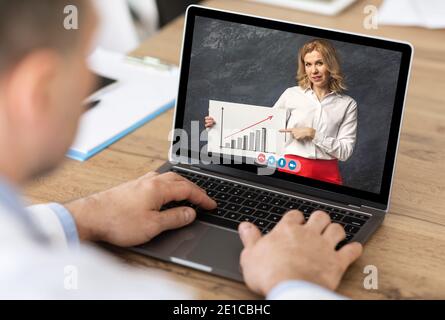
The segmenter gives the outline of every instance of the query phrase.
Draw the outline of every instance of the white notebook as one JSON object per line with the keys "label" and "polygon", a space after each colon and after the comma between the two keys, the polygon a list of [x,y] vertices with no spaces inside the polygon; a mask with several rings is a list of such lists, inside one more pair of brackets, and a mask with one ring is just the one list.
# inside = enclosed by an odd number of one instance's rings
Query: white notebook
{"label": "white notebook", "polygon": [[324,15],[328,15],[332,16],[338,14],[349,6],[357,0],[250,0],[268,4],[286,7],[315,13]]}
{"label": "white notebook", "polygon": [[179,71],[176,67],[169,70],[159,70],[142,63],[131,62],[122,54],[97,49],[89,59],[90,69],[99,75],[118,80],[118,82],[98,92],[89,98],[90,101],[100,100],[99,104],[85,113],[81,118],[80,125],[76,139],[67,156],[76,160],[85,161],[113,143],[174,106],[179,80]]}

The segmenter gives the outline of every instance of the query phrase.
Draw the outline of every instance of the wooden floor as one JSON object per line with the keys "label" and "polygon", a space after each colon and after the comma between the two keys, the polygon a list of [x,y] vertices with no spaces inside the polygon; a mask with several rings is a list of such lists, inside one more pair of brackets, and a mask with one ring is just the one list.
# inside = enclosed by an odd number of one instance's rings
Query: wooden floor
{"label": "wooden floor", "polygon": [[[403,127],[392,196],[391,210],[383,224],[366,246],[363,257],[347,272],[339,289],[340,293],[357,299],[445,298],[445,81],[441,78],[445,71],[445,30],[430,30],[411,27],[381,27],[377,30],[365,30],[362,25],[364,6],[369,3],[377,5],[382,1],[359,1],[338,17],[327,17],[239,0],[213,0],[205,3],[209,6],[297,22],[404,40],[412,43],[415,47],[414,62]],[[36,203],[51,201],[64,202],[100,191],[141,175],[160,166],[167,159],[168,143],[167,138],[172,122],[173,111],[169,111],[99,154],[85,163],[67,160],[58,171],[48,177],[39,179],[27,188],[26,193],[30,200]],[[149,268],[163,269],[181,283],[195,290],[199,298],[212,299],[244,299],[257,298],[244,285],[171,264],[129,253],[119,249],[110,249],[113,253],[129,262]],[[183,17],[169,25],[139,48],[136,53],[153,55],[178,64],[182,39]],[[379,287],[376,291],[363,289],[364,269],[365,265],[376,265],[379,272]]]}

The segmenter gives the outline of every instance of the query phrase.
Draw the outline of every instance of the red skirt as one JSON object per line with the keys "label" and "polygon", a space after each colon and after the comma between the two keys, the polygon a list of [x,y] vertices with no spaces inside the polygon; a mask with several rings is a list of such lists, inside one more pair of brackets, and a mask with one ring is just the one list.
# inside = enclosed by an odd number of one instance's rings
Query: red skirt
{"label": "red skirt", "polygon": [[[305,177],[319,180],[335,184],[342,185],[342,180],[338,164],[338,160],[336,159],[329,160],[311,159],[289,154],[284,155],[286,162],[286,166],[283,168],[278,168],[278,171],[297,175]],[[297,163],[295,170],[289,169],[288,165],[291,160]]]}

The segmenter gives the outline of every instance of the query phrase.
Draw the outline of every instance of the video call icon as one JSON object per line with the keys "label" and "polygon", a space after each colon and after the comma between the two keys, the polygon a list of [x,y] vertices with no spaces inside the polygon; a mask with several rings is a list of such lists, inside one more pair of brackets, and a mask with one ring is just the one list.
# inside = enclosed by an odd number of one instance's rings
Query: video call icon
{"label": "video call icon", "polygon": [[289,169],[291,170],[295,170],[297,166],[297,163],[293,160],[291,160],[288,165]]}
{"label": "video call icon", "polygon": [[284,168],[286,165],[286,160],[284,158],[280,158],[277,163],[280,168]]}
{"label": "video call icon", "polygon": [[260,153],[257,158],[259,163],[264,163],[266,159],[266,158],[265,154],[261,153]]}

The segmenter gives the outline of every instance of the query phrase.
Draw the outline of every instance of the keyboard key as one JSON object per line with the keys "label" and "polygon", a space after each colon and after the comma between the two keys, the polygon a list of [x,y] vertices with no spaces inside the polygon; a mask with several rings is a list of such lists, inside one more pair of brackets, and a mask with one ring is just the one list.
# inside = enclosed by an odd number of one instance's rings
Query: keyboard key
{"label": "keyboard key", "polygon": [[260,195],[257,199],[257,201],[259,201],[263,203],[268,203],[273,199],[269,196],[263,195]]}
{"label": "keyboard key", "polygon": [[253,217],[254,216],[258,218],[264,218],[268,216],[269,214],[268,212],[262,211],[257,211],[253,213]]}
{"label": "keyboard key", "polygon": [[340,213],[346,215],[350,216],[354,216],[354,213],[344,210],[340,210]]}
{"label": "keyboard key", "polygon": [[216,195],[218,193],[216,191],[212,190],[207,190],[207,195],[210,197],[212,197]]}
{"label": "keyboard key", "polygon": [[251,200],[255,199],[258,195],[257,193],[252,192],[248,191],[249,192],[245,192],[243,195],[244,198]]}
{"label": "keyboard key", "polygon": [[332,221],[341,221],[344,216],[338,213],[332,212],[329,214]]}
{"label": "keyboard key", "polygon": [[255,208],[259,203],[255,201],[251,200],[246,200],[244,203],[244,205],[250,207]]}
{"label": "keyboard key", "polygon": [[234,212],[229,212],[223,217],[233,220],[238,220],[241,216],[242,215]]}
{"label": "keyboard key", "polygon": [[273,207],[272,206],[268,204],[260,203],[257,207],[257,209],[262,210],[268,211],[269,210]]}
{"label": "keyboard key", "polygon": [[274,222],[276,223],[280,221],[282,217],[282,216],[274,214],[270,214],[267,218],[268,221]]}
{"label": "keyboard key", "polygon": [[217,207],[221,209],[225,207],[227,204],[227,202],[220,200],[216,200],[217,204]]}
{"label": "keyboard key", "polygon": [[224,193],[218,193],[215,195],[214,196],[215,199],[224,200],[228,200],[231,196],[231,195]]}
{"label": "keyboard key", "polygon": [[229,191],[230,190],[229,186],[225,185],[221,185],[217,187],[216,190],[220,192],[225,192],[225,193]]}
{"label": "keyboard key", "polygon": [[296,201],[290,201],[286,203],[282,206],[289,210],[296,210],[300,207],[300,203],[299,205]]}
{"label": "keyboard key", "polygon": [[345,231],[348,233],[353,234],[357,233],[360,229],[360,228],[355,226],[349,225],[348,224],[345,228]]}
{"label": "keyboard key", "polygon": [[309,214],[313,212],[313,208],[309,206],[304,206],[300,208],[300,212],[301,211],[305,214],[309,213]]}
{"label": "keyboard key", "polygon": [[244,202],[244,199],[240,197],[236,196],[233,196],[229,198],[229,202],[237,203],[238,204],[242,204],[240,203]]}
{"label": "keyboard key", "polygon": [[359,227],[363,226],[366,222],[366,221],[353,217],[347,216],[342,220],[342,222],[356,226],[360,226]]}
{"label": "keyboard key", "polygon": [[243,195],[244,191],[240,189],[237,186],[236,188],[232,188],[230,192],[231,195],[239,196]]}
{"label": "keyboard key", "polygon": [[269,223],[268,221],[260,219],[256,219],[254,222],[254,224],[258,226],[260,228],[265,228]]}
{"label": "keyboard key", "polygon": [[281,206],[285,204],[285,201],[281,199],[275,199],[271,201],[271,204],[277,206]]}
{"label": "keyboard key", "polygon": [[217,184],[213,182],[207,181],[209,182],[207,182],[203,184],[203,188],[208,189],[206,190],[210,189],[213,189],[217,187]]}
{"label": "keyboard key", "polygon": [[244,222],[244,221],[253,223],[255,220],[256,219],[252,216],[246,215],[242,215],[239,219],[240,222]]}
{"label": "keyboard key", "polygon": [[363,220],[367,220],[371,217],[370,216],[363,214],[355,214],[355,218],[356,217]]}
{"label": "keyboard key", "polygon": [[217,209],[210,211],[205,212],[205,210],[198,210],[198,212],[204,212],[208,214],[216,215],[221,217],[225,215],[227,212],[227,211],[223,209],[217,208]]}
{"label": "keyboard key", "polygon": [[252,215],[253,214],[255,210],[251,208],[247,207],[242,207],[239,211],[240,213],[248,215]]}
{"label": "keyboard key", "polygon": [[205,184],[206,181],[204,180],[200,180],[195,183],[200,187],[204,186],[202,185]]}
{"label": "keyboard key", "polygon": [[241,206],[236,204],[230,203],[227,206],[226,204],[226,209],[232,211],[237,212],[241,207]]}
{"label": "keyboard key", "polygon": [[286,212],[286,209],[278,207],[273,207],[270,211],[273,213],[282,215],[283,214]]}

